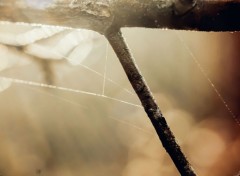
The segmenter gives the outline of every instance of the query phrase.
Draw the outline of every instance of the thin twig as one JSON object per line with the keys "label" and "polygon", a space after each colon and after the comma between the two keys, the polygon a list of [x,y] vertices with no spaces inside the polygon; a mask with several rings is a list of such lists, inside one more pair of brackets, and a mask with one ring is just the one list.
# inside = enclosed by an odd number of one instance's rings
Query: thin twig
{"label": "thin twig", "polygon": [[180,173],[184,176],[196,176],[190,164],[182,152],[180,147],[177,143],[175,138],[169,127],[158,106],[150,90],[140,72],[125,42],[120,30],[116,29],[110,31],[106,33],[106,37],[114,50],[120,61],[126,73],[131,84],[138,96],[144,108],[154,127],[164,147],[169,154]]}

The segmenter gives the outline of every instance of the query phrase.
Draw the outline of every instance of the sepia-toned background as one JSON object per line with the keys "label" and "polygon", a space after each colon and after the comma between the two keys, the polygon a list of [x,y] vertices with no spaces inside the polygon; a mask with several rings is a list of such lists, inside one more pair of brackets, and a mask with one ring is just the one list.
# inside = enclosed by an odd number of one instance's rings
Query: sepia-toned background
{"label": "sepia-toned background", "polygon": [[[103,176],[157,176],[161,175],[170,176],[179,175],[173,164],[163,148],[148,119],[130,85],[114,53],[103,36],[87,30],[74,30],[42,26],[36,27],[6,23],[0,23],[0,148],[0,175],[7,176]],[[235,120],[239,118],[240,92],[240,53],[240,33],[211,33],[184,31],[141,29],[124,29],[123,33],[140,69],[151,89],[161,109],[176,137],[197,173],[202,176],[234,176],[240,171],[240,126]],[[46,85],[53,85],[58,86],[51,88]]]}

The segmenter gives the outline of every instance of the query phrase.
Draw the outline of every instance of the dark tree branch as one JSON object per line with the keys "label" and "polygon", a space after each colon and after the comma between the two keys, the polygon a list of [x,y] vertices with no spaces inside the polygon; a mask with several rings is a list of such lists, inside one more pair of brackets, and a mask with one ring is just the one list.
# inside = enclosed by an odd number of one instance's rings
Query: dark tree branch
{"label": "dark tree branch", "polygon": [[65,0],[64,2],[54,1],[50,4],[44,4],[39,0],[39,3],[30,3],[24,0],[0,0],[0,20],[17,22],[38,23],[71,27],[76,28],[85,28],[97,31],[104,34],[112,25],[122,27],[135,27],[158,28],[180,29],[187,30],[212,31],[240,31],[240,0],[79,0],[75,1],[71,0]]}
{"label": "dark tree branch", "polygon": [[170,129],[157,104],[150,90],[140,72],[136,64],[133,59],[121,33],[120,30],[113,30],[106,33],[106,37],[114,50],[120,61],[127,75],[129,80],[138,96],[144,108],[154,127],[164,147],[169,154],[180,173],[184,176],[194,176],[196,175],[190,165],[186,158],[182,152],[179,145],[177,143],[173,134]]}
{"label": "dark tree branch", "polygon": [[120,31],[120,27],[135,27],[158,28],[181,29],[187,30],[210,31],[240,31],[240,0],[160,0],[75,0],[65,0],[64,3],[56,3],[42,4],[41,1],[33,3],[23,0],[0,0],[0,21],[22,22],[64,26],[76,28],[86,28],[104,34],[109,41],[118,57],[129,79],[153,125],[166,150],[169,154],[182,176],[194,176],[196,175],[182,152],[165,120],[148,87],[140,73],[128,49]]}

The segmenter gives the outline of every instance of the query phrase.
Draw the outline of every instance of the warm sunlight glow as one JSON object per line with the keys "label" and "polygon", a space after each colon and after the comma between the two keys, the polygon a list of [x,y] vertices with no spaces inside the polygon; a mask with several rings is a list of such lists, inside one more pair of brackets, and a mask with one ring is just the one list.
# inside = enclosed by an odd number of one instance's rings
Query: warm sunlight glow
{"label": "warm sunlight glow", "polygon": [[[0,23],[0,146],[0,175],[25,176],[73,176],[77,175],[90,176],[160,176],[174,176],[178,173],[162,146],[153,128],[120,65],[112,49],[103,36],[91,31],[81,29],[77,30],[56,27],[23,25],[11,23]],[[123,33],[143,74],[178,141],[199,175],[207,176],[234,175],[240,170],[240,161],[239,157],[240,147],[238,118],[239,110],[239,53],[240,39],[239,34],[221,33],[203,33],[182,31],[137,29],[124,29]],[[42,7],[36,1],[28,2],[32,5]]]}

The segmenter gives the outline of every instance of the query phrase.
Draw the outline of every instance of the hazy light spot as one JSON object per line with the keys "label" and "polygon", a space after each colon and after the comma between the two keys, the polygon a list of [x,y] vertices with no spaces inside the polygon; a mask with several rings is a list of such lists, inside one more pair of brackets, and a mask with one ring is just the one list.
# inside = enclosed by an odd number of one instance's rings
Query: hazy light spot
{"label": "hazy light spot", "polygon": [[43,9],[47,7],[52,4],[53,4],[54,0],[26,0],[27,5],[30,7],[39,9]]}
{"label": "hazy light spot", "polygon": [[224,151],[226,149],[226,145],[224,142],[217,133],[208,129],[202,128],[196,128],[190,135],[189,139],[188,144],[191,149],[190,151],[189,149],[189,155],[191,159],[194,163],[197,163],[198,167],[211,167],[218,159]]}
{"label": "hazy light spot", "polygon": [[8,79],[2,78],[0,76],[0,92],[1,92],[5,90],[11,86],[12,81]]}
{"label": "hazy light spot", "polygon": [[84,43],[76,47],[71,53],[67,59],[72,65],[77,65],[81,64],[84,59],[89,55],[92,50],[92,45],[94,45],[90,42],[85,42],[87,43]]}
{"label": "hazy light spot", "polygon": [[194,124],[194,120],[191,114],[186,111],[179,109],[172,109],[170,110],[169,110],[165,113],[164,113],[170,126],[174,133],[175,134],[177,135],[178,142],[183,143],[186,138],[191,130]]}
{"label": "hazy light spot", "polygon": [[124,171],[123,172],[122,176],[144,176],[148,175],[155,176],[159,176],[160,173],[161,175],[161,166],[158,160],[154,160],[146,158],[138,158],[131,160],[127,165]]}

